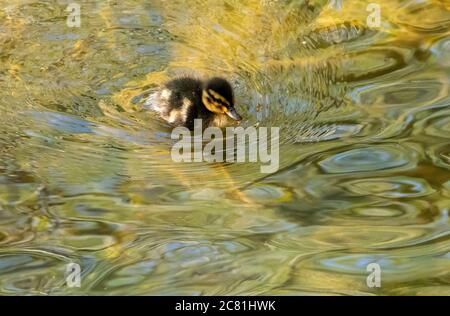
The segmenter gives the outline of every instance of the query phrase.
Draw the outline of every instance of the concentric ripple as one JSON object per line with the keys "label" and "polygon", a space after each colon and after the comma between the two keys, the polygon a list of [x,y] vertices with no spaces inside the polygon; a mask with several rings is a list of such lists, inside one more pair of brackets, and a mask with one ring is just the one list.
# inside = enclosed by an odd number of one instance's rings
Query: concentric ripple
{"label": "concentric ripple", "polygon": [[411,154],[406,152],[401,146],[387,145],[381,145],[379,146],[373,146],[365,148],[353,149],[337,154],[319,162],[319,165],[324,172],[331,173],[345,173],[358,172],[373,171],[396,168],[405,167],[407,164],[409,168],[415,167],[414,156],[410,158]]}

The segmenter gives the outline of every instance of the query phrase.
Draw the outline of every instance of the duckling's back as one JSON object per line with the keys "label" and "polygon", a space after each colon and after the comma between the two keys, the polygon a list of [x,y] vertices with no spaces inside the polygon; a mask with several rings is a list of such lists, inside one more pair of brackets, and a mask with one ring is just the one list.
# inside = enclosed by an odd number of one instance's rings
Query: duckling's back
{"label": "duckling's back", "polygon": [[198,112],[202,107],[202,82],[196,79],[187,77],[181,77],[168,82],[163,87],[148,98],[144,105],[146,107],[160,113],[161,117],[172,124],[190,127],[193,123],[194,118],[198,116]]}

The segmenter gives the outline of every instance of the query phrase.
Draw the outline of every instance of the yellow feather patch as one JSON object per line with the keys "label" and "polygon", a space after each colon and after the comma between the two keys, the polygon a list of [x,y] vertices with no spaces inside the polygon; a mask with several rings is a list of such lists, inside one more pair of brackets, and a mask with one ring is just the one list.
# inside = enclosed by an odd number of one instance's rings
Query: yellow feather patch
{"label": "yellow feather patch", "polygon": [[216,92],[210,89],[209,88],[208,93],[216,99],[221,101],[225,103],[225,104],[229,106],[230,104],[225,98]]}

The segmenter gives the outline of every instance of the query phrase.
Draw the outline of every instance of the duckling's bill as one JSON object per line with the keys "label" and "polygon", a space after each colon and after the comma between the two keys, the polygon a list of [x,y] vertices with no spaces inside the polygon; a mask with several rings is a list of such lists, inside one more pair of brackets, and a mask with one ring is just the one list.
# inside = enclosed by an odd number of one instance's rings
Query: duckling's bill
{"label": "duckling's bill", "polygon": [[227,107],[226,111],[225,112],[228,116],[234,120],[238,121],[238,122],[242,120],[242,118],[233,107]]}

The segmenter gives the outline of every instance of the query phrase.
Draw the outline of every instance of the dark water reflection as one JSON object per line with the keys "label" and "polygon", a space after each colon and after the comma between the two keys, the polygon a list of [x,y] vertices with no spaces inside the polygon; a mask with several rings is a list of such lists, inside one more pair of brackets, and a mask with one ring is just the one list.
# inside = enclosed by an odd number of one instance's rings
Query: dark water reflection
{"label": "dark water reflection", "polygon": [[[449,282],[450,122],[449,114],[450,6],[446,1],[379,1],[383,22],[378,29],[366,26],[368,0],[347,1],[340,12],[323,1],[191,1],[188,6],[185,1],[81,1],[81,28],[69,28],[66,24],[68,1],[52,1],[0,1],[0,90],[0,294],[165,294],[169,295],[326,294],[450,294]],[[262,175],[258,164],[176,164],[170,158],[170,128],[141,107],[143,98],[159,84],[174,75],[194,72],[203,75],[225,75],[236,88],[238,107],[246,119],[245,125],[280,126],[280,171],[270,175]],[[81,288],[68,288],[65,279],[66,264],[74,262],[82,266]],[[367,264],[377,262],[382,268],[382,288],[366,287]]]}

